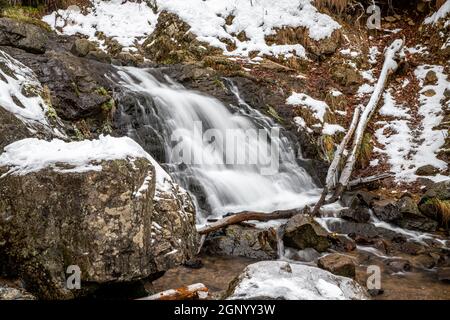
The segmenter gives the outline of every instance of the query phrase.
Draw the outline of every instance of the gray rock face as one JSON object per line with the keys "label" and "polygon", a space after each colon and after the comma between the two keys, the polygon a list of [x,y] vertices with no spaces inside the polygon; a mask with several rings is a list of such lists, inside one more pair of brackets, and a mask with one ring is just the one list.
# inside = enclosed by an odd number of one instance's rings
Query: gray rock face
{"label": "gray rock face", "polygon": [[279,261],[262,261],[251,265],[245,268],[241,275],[231,282],[225,297],[232,300],[237,299],[249,300],[262,299],[269,300],[273,299],[280,300],[349,300],[368,299],[366,291],[357,283],[353,280],[348,278],[334,275],[327,271],[315,267]]}
{"label": "gray rock face", "polygon": [[326,251],[331,246],[327,231],[318,224],[312,217],[302,214],[298,214],[288,220],[284,228],[284,233],[283,240],[286,246],[292,247],[298,249],[313,248],[320,252]]}
{"label": "gray rock face", "polygon": [[16,117],[11,113],[2,108],[0,104],[0,153],[2,153],[4,147],[13,142],[21,139],[26,138],[31,136],[31,132],[27,128],[23,122],[22,122]]}
{"label": "gray rock face", "polygon": [[[41,299],[66,299],[86,295],[105,284],[118,283],[128,283],[146,278],[179,264],[188,259],[195,253],[197,246],[193,208],[189,198],[182,198],[176,193],[159,194],[159,199],[154,202],[155,184],[155,167],[146,159],[140,158],[132,162],[128,160],[101,161],[102,171],[95,171],[64,173],[51,169],[47,169],[22,175],[9,174],[1,178],[0,189],[0,255],[8,257],[8,269],[17,269],[19,277],[26,283],[27,289]],[[78,265],[81,271],[81,290],[69,290],[65,288],[65,271],[69,265]],[[147,178],[148,188],[137,196],[137,192]],[[8,171],[6,167],[0,167],[0,176]],[[59,167],[66,168],[65,163]]]}
{"label": "gray rock face", "polygon": [[48,39],[47,31],[35,25],[17,21],[9,18],[0,18],[0,45],[11,46],[22,49],[29,52],[38,53],[43,53],[45,52]]}

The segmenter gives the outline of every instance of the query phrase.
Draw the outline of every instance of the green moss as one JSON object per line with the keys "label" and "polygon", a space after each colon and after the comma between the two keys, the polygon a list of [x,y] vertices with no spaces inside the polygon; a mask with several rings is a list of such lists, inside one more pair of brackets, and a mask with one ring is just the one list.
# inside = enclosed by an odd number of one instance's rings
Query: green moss
{"label": "green moss", "polygon": [[40,17],[44,14],[45,10],[44,6],[33,7],[27,6],[22,6],[16,5],[18,6],[9,6],[3,9],[0,16],[13,19],[18,21],[32,24],[37,26],[49,32],[52,31],[49,25],[42,21]]}
{"label": "green moss", "polygon": [[268,109],[267,108],[267,112],[268,114],[279,122],[282,123],[283,121],[283,119],[279,116],[277,112],[272,106],[268,105],[266,105]]}
{"label": "green moss", "polygon": [[75,135],[74,139],[80,141],[84,140],[85,138],[82,132],[77,128],[75,128],[74,131],[75,131]]}
{"label": "green moss", "polygon": [[96,89],[95,88],[95,92],[102,96],[109,96],[109,94],[107,90],[107,89],[104,88],[104,87],[100,87]]}
{"label": "green moss", "polygon": [[115,104],[114,99],[110,98],[112,99],[110,99],[101,105],[101,109],[105,112],[109,113],[110,112],[115,108]]}
{"label": "green moss", "polygon": [[224,90],[225,92],[226,90],[226,88],[224,84],[220,79],[216,78],[213,81],[214,84],[218,87]]}
{"label": "green moss", "polygon": [[56,110],[50,105],[49,104],[46,112],[46,116],[51,119],[54,120],[56,120],[58,116]]}

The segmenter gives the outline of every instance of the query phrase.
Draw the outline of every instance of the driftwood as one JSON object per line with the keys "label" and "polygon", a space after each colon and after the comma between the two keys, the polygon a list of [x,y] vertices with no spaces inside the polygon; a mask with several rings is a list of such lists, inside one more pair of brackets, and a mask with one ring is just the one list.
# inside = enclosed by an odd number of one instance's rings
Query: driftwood
{"label": "driftwood", "polygon": [[200,235],[204,235],[214,231],[218,230],[227,226],[240,223],[244,221],[254,220],[261,221],[266,221],[278,219],[288,219],[297,214],[301,213],[301,210],[295,209],[290,210],[281,210],[270,213],[247,211],[241,212],[228,216],[213,223],[197,230]]}
{"label": "driftwood", "polygon": [[198,283],[176,289],[171,289],[146,297],[137,300],[205,300],[208,296],[208,289],[203,283]]}

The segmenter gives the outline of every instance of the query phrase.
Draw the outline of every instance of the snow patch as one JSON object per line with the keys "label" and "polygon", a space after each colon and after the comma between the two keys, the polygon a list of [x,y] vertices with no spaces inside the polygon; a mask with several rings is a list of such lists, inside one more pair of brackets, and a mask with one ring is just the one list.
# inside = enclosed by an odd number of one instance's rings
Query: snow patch
{"label": "snow patch", "polygon": [[327,135],[334,135],[339,132],[343,132],[347,131],[341,126],[336,124],[333,124],[325,123],[322,130],[322,134]]}
{"label": "snow patch", "polygon": [[444,18],[450,13],[450,0],[447,0],[434,14],[429,17],[427,17],[424,21],[425,24],[433,24],[437,23],[439,19]]}
{"label": "snow patch", "polygon": [[324,121],[324,117],[329,107],[325,102],[315,99],[303,93],[296,93],[294,92],[287,98],[286,103],[290,105],[299,106],[304,106],[310,109],[313,113],[313,115],[323,123]]}

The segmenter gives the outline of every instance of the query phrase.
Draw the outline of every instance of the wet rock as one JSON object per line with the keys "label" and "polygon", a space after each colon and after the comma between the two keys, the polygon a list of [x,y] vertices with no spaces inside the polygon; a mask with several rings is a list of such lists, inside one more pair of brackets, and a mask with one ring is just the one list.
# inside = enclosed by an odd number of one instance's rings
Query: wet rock
{"label": "wet rock", "polygon": [[[327,271],[315,267],[279,261],[262,261],[247,266],[241,274],[231,282],[224,298],[230,299],[255,300],[292,300],[331,299],[335,300],[358,299],[368,299],[366,291],[358,283],[351,279],[344,277],[334,275]],[[284,284],[289,282],[289,286]]]}
{"label": "wet rock", "polygon": [[379,196],[371,192],[362,190],[358,190],[360,191],[350,191],[344,192],[344,193],[341,200],[344,206],[351,207],[355,207],[359,206],[370,207],[373,203],[375,201],[379,199]]}
{"label": "wet rock", "polygon": [[375,201],[372,207],[374,213],[377,218],[383,221],[390,222],[392,222],[396,220],[401,218],[401,214],[396,204],[395,200],[391,199],[385,199],[381,200]]}
{"label": "wet rock", "polygon": [[299,214],[289,219],[284,228],[283,240],[286,246],[292,247],[298,249],[313,248],[320,252],[326,251],[330,247],[331,243],[328,237],[327,231],[323,228],[310,216]]}
{"label": "wet rock", "polygon": [[386,264],[392,272],[396,273],[397,272],[407,272],[411,270],[411,265],[409,261],[405,260],[389,260],[391,261],[387,261]]}
{"label": "wet rock", "polygon": [[[74,168],[67,164],[59,163],[53,167],[21,175],[9,174],[1,178],[0,189],[0,256],[7,257],[5,270],[15,270],[31,292],[41,299],[65,299],[88,295],[106,285],[125,285],[134,283],[178,265],[191,258],[196,252],[197,244],[193,206],[186,193],[178,193],[172,189],[158,194],[158,198],[154,201],[155,187],[155,171],[153,166],[145,157],[132,160],[101,160],[94,164],[102,166],[100,171],[64,172],[60,170]],[[69,291],[65,286],[66,267],[74,264],[81,269],[82,289]],[[8,171],[8,167],[0,167],[0,176]],[[147,183],[148,188],[140,188]]]}
{"label": "wet rock", "polygon": [[34,300],[37,298],[25,290],[19,288],[15,288],[5,285],[0,285],[0,300]]}
{"label": "wet rock", "polygon": [[421,198],[418,205],[421,213],[427,217],[434,220],[440,222],[444,227],[448,224],[444,223],[448,220],[448,218],[450,211],[450,207],[449,203],[450,197],[450,181],[443,181],[445,182],[434,183],[429,187]]}
{"label": "wet rock", "polygon": [[356,244],[355,240],[351,239],[350,237],[343,235],[332,235],[331,237],[331,241],[335,250],[348,252],[356,249]]}
{"label": "wet rock", "polygon": [[373,224],[367,223],[359,223],[343,220],[338,221],[333,221],[328,223],[327,225],[331,232],[350,235],[355,240],[358,236],[362,239],[369,239],[373,238],[382,237],[388,239],[394,238],[398,234],[393,231],[378,227],[374,226]]}
{"label": "wet rock", "polygon": [[433,176],[439,173],[439,169],[431,165],[426,165],[418,168],[415,173],[420,176]]}
{"label": "wet rock", "polygon": [[437,222],[428,218],[421,214],[417,205],[412,198],[408,197],[402,197],[397,204],[401,217],[395,220],[396,224],[403,228],[412,229],[423,231],[431,232],[436,230],[437,226]]}
{"label": "wet rock", "polygon": [[290,248],[286,248],[284,256],[289,259],[296,260],[294,261],[311,262],[315,261],[320,257],[320,253],[315,250],[315,249],[311,248],[307,248],[303,250],[295,250]]}
{"label": "wet rock", "polygon": [[439,280],[441,281],[450,282],[450,267],[442,267],[437,269],[437,275]]}
{"label": "wet rock", "polygon": [[334,274],[337,275],[351,278],[355,278],[355,263],[352,258],[344,255],[333,253],[320,258],[318,261],[318,267],[325,270],[329,271]]}
{"label": "wet rock", "polygon": [[366,207],[358,206],[359,207],[341,210],[339,214],[341,218],[351,221],[363,223],[368,222],[370,219],[370,209]]}
{"label": "wet rock", "polygon": [[221,232],[209,235],[202,248],[202,250],[209,254],[232,256],[238,256],[259,259],[277,259],[277,245],[276,232],[274,228],[266,229],[262,229],[237,225],[230,225]]}
{"label": "wet rock", "polygon": [[46,49],[46,45],[48,40],[48,32],[40,27],[36,25],[15,20],[8,18],[0,18],[0,45],[6,46],[10,46],[25,50],[25,51],[35,53],[44,53]]}
{"label": "wet rock", "polygon": [[433,258],[431,255],[427,254],[421,254],[417,256],[416,256],[412,259],[412,263],[414,267],[418,268],[427,269],[431,269],[435,267],[437,259]]}

